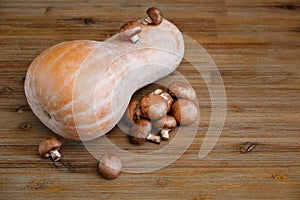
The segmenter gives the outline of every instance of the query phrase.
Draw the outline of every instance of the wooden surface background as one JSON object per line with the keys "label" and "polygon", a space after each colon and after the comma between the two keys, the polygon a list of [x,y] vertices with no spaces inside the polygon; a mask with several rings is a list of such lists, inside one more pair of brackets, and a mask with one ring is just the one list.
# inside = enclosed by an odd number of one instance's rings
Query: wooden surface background
{"label": "wooden surface background", "polygon": [[[0,148],[0,199],[180,199],[300,199],[300,37],[300,2],[296,0],[285,1],[281,0],[166,0],[149,2],[141,1],[112,1],[88,0],[84,1],[58,0],[41,1],[27,0],[0,0]],[[145,17],[145,10],[151,6],[159,7],[167,18],[176,24],[181,31],[199,42],[210,54],[220,70],[226,89],[228,105],[226,122],[221,137],[211,153],[205,159],[198,159],[198,152],[208,127],[210,116],[210,101],[208,92],[204,81],[195,78],[187,62],[183,61],[178,70],[187,77],[197,91],[201,113],[201,120],[197,135],[189,149],[177,160],[169,166],[154,172],[141,174],[123,173],[116,180],[104,180],[97,173],[97,161],[80,142],[74,142],[63,139],[64,145],[62,152],[65,165],[41,158],[37,153],[38,144],[44,138],[53,135],[28,109],[23,87],[26,71],[31,61],[43,50],[59,42],[76,39],[104,40],[116,33],[124,22]],[[119,129],[115,128],[108,136],[118,145],[130,147],[127,140],[119,139],[123,137]],[[160,147],[149,143],[139,148],[153,150]],[[154,86],[150,86],[139,92],[145,93]]]}

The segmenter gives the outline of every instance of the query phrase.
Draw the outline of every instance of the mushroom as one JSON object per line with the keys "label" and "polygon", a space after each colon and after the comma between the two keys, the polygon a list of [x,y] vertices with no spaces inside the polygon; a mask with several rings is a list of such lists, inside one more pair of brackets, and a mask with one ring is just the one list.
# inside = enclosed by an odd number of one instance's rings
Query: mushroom
{"label": "mushroom", "polygon": [[162,97],[158,95],[153,95],[155,94],[151,93],[142,98],[141,103],[140,101],[141,112],[144,117],[149,119],[152,120],[156,120],[163,117],[167,114],[168,109],[168,105],[165,99]]}
{"label": "mushroom", "polygon": [[195,90],[191,87],[191,85],[185,82],[176,81],[176,82],[171,83],[168,88],[168,91],[171,96],[178,98],[176,99],[182,98],[186,98],[192,100],[192,101],[196,99],[196,94]]}
{"label": "mushroom", "polygon": [[154,127],[159,130],[160,130],[162,140],[169,140],[169,133],[172,129],[176,128],[177,123],[175,118],[173,116],[167,115],[166,116],[158,120],[154,123]]}
{"label": "mushroom", "polygon": [[197,119],[198,115],[198,110],[196,105],[190,100],[181,98],[182,99],[179,99],[173,104],[172,109],[172,113],[176,120],[180,125],[188,125],[192,123]]}
{"label": "mushroom", "polygon": [[56,137],[52,136],[45,139],[39,144],[39,146],[38,150],[40,155],[46,158],[51,156],[51,158],[55,161],[59,161],[61,158],[62,157],[58,150],[61,148],[62,144],[62,142]]}
{"label": "mushroom", "polygon": [[171,110],[172,105],[174,102],[174,101],[172,97],[169,93],[166,92],[161,89],[157,89],[152,93],[155,95],[159,95],[165,99],[167,103],[168,107],[167,112],[168,114]]}
{"label": "mushroom", "polygon": [[142,27],[141,24],[135,21],[131,21],[122,25],[120,29],[120,35],[121,39],[126,40],[130,40],[134,43],[136,43],[139,39],[139,38],[138,34],[142,31]]}
{"label": "mushroom", "polygon": [[163,20],[163,16],[161,11],[160,10],[160,9],[153,7],[149,7],[151,8],[147,9],[146,13],[148,14],[148,17],[143,20],[142,23],[146,25],[148,24],[151,25],[157,25],[161,24],[161,23]]}
{"label": "mushroom", "polygon": [[123,118],[124,118],[125,122],[129,125],[135,124],[133,123],[138,119],[140,119],[141,115],[140,106],[140,102],[136,100],[132,100],[132,102],[131,100],[126,111]]}
{"label": "mushroom", "polygon": [[130,142],[134,143],[139,145],[144,143],[147,140],[151,141],[155,143],[160,144],[161,139],[160,136],[158,136],[151,134],[152,126],[151,122],[145,119],[139,119],[137,120],[136,120],[134,125],[132,126],[130,130],[129,137]]}
{"label": "mushroom", "polygon": [[104,178],[109,179],[113,179],[117,178],[120,174],[122,169],[122,163],[120,158],[118,155],[114,154],[105,153],[102,157],[99,163],[99,168],[98,168],[100,175]]}

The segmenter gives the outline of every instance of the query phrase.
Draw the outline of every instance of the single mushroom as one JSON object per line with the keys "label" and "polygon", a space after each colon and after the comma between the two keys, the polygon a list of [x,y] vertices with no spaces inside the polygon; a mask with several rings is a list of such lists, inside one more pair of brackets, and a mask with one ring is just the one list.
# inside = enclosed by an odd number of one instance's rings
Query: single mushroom
{"label": "single mushroom", "polygon": [[168,109],[168,105],[165,99],[162,97],[158,95],[153,95],[155,94],[151,93],[142,98],[141,103],[140,101],[141,112],[144,117],[149,119],[152,120],[156,120],[163,117],[167,114]]}
{"label": "single mushroom", "polygon": [[122,169],[122,163],[120,158],[118,155],[114,154],[105,153],[102,157],[99,163],[99,172],[102,177],[108,179],[113,179],[117,178],[120,174]]}
{"label": "single mushroom", "polygon": [[169,93],[166,92],[161,89],[156,89],[153,93],[154,95],[158,95],[162,97],[166,100],[168,107],[167,112],[168,114],[171,110],[172,104],[173,106],[174,101],[172,97]]}
{"label": "single mushroom", "polygon": [[158,120],[154,123],[154,127],[159,130],[160,130],[161,138],[164,140],[169,140],[169,133],[172,129],[176,128],[177,123],[176,119],[172,116],[170,115],[166,115],[166,116]]}
{"label": "single mushroom", "polygon": [[198,111],[197,107],[191,100],[187,99],[179,99],[173,104],[172,109],[172,113],[176,120],[180,125],[188,125],[192,123],[197,119],[198,115]]}
{"label": "single mushroom", "polygon": [[136,120],[141,118],[140,103],[140,102],[136,100],[131,100],[129,104],[123,118],[128,125],[133,125]]}
{"label": "single mushroom", "polygon": [[161,10],[155,7],[149,7],[151,8],[147,9],[146,14],[147,12],[148,17],[143,20],[142,23],[145,25],[157,25],[161,24],[163,20],[163,16],[161,11],[159,11]]}
{"label": "single mushroom", "polygon": [[61,149],[62,144],[61,139],[60,141],[57,137],[51,136],[53,137],[49,137],[41,141],[41,142],[38,149],[40,155],[46,158],[51,156],[51,158],[55,161],[56,161],[60,160],[62,156],[61,155],[59,152],[60,147]]}
{"label": "single mushroom", "polygon": [[160,144],[161,140],[160,136],[153,135],[151,132],[152,128],[152,126],[151,122],[145,119],[140,119],[136,120],[134,125],[131,128],[129,134],[129,138],[130,142],[134,143],[139,145],[144,143],[147,140],[151,141],[155,143]]}
{"label": "single mushroom", "polygon": [[120,31],[120,33],[119,33],[122,40],[130,40],[134,43],[136,43],[139,39],[139,38],[138,34],[142,31],[142,27],[141,24],[135,21],[130,21],[121,26]]}
{"label": "single mushroom", "polygon": [[178,81],[171,83],[168,88],[168,91],[170,95],[178,99],[181,98],[186,98],[192,100],[192,101],[196,99],[196,93],[195,91],[190,84],[189,84],[185,82]]}

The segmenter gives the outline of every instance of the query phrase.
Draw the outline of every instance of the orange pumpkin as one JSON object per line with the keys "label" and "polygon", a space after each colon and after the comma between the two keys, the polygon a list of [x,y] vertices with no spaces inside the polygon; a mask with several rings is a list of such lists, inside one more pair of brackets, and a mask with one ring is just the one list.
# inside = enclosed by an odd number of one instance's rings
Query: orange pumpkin
{"label": "orange pumpkin", "polygon": [[180,63],[184,52],[184,44],[182,35],[178,29],[170,22],[164,19],[159,26],[143,25],[142,33],[139,33],[140,40],[135,44],[130,41],[121,40],[118,33],[104,42],[100,42],[87,40],[78,40],[61,43],[49,48],[40,54],[31,64],[27,72],[25,83],[25,92],[29,105],[36,116],[49,128],[56,133],[68,139],[87,141],[102,136],[113,128],[121,118],[124,113],[133,93],[138,89],[159,79],[169,74],[175,70]]}

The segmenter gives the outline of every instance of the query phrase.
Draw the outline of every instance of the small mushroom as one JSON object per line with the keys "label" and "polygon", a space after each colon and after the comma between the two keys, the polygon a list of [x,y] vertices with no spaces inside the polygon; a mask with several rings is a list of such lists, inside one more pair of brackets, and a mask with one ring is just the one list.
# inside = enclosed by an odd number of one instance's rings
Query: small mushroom
{"label": "small mushroom", "polygon": [[154,127],[159,130],[160,130],[161,138],[164,140],[169,140],[169,133],[172,129],[176,128],[177,123],[176,119],[173,116],[167,115],[166,116],[158,120],[154,123]]}
{"label": "small mushroom", "polygon": [[130,142],[134,143],[139,145],[144,143],[147,140],[151,141],[155,143],[160,144],[161,139],[160,136],[158,136],[151,134],[152,126],[151,122],[145,119],[139,119],[135,121],[135,124],[131,127],[129,135]]}
{"label": "small mushroom", "polygon": [[198,111],[197,107],[191,100],[187,99],[179,99],[173,104],[172,109],[172,113],[176,120],[180,125],[188,125],[192,123],[197,119],[198,115]]}
{"label": "small mushroom", "polygon": [[192,101],[196,99],[196,94],[195,90],[191,87],[191,85],[185,82],[177,81],[172,83],[171,83],[168,88],[168,91],[171,96],[178,98],[176,99],[182,98],[186,98],[192,100]]}
{"label": "small mushroom", "polygon": [[117,178],[120,174],[122,169],[122,163],[120,158],[118,155],[114,154],[105,153],[102,157],[99,163],[99,172],[102,177],[108,179],[113,179]]}
{"label": "small mushroom", "polygon": [[146,25],[148,24],[151,25],[157,25],[161,24],[161,23],[163,20],[163,16],[161,11],[160,10],[160,9],[153,7],[149,7],[151,8],[147,9],[146,13],[148,14],[148,17],[144,19],[142,23]]}
{"label": "small mushroom", "polygon": [[172,97],[169,93],[166,92],[161,89],[157,89],[152,93],[155,95],[159,95],[165,99],[167,103],[168,107],[167,112],[168,114],[171,110],[172,104],[173,106],[174,101]]}
{"label": "small mushroom", "polygon": [[134,123],[136,120],[141,118],[140,103],[140,102],[136,100],[131,100],[129,104],[127,109],[124,115],[124,119],[127,124],[130,125],[134,124]]}
{"label": "small mushroom", "polygon": [[156,120],[163,117],[167,114],[168,109],[168,105],[165,99],[162,97],[158,95],[153,95],[155,94],[151,93],[142,98],[141,103],[140,101],[141,112],[144,117],[149,119],[152,120]]}
{"label": "small mushroom", "polygon": [[121,39],[126,40],[130,40],[134,43],[136,43],[139,39],[139,38],[138,34],[142,31],[142,27],[141,24],[135,21],[130,21],[121,26],[120,31],[120,35]]}
{"label": "small mushroom", "polygon": [[62,142],[56,137],[52,136],[52,137],[47,138],[42,141],[39,145],[39,146],[38,150],[40,155],[46,158],[51,156],[51,158],[55,161],[59,161],[61,158],[62,157],[58,150],[61,148],[62,144]]}

